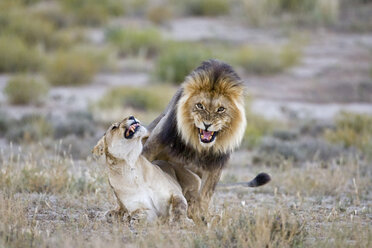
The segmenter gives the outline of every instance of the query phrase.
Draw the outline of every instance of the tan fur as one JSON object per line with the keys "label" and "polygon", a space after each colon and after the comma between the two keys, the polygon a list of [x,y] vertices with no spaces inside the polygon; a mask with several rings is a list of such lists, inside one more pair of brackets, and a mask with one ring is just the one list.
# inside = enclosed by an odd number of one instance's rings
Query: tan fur
{"label": "tan fur", "polygon": [[[168,174],[164,172],[155,164],[150,163],[144,156],[140,155],[142,151],[142,139],[147,138],[147,130],[141,125],[138,130],[131,139],[124,138],[124,133],[134,121],[127,118],[122,121],[111,126],[93,149],[93,154],[97,156],[105,155],[107,164],[109,171],[109,182],[114,192],[119,204],[118,208],[107,213],[108,218],[115,216],[121,217],[126,214],[133,218],[136,216],[144,216],[148,221],[152,221],[159,217],[168,217],[170,208],[174,218],[186,217],[187,206],[187,202],[182,193],[182,189],[174,176],[170,173]],[[171,164],[169,169],[172,170]]]}

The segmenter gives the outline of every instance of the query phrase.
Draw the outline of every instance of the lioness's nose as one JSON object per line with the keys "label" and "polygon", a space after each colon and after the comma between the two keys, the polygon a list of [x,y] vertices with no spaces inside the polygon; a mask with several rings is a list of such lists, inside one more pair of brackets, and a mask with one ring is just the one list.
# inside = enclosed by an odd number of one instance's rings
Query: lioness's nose
{"label": "lioness's nose", "polygon": [[130,116],[129,119],[130,120],[135,120],[135,117],[134,116]]}

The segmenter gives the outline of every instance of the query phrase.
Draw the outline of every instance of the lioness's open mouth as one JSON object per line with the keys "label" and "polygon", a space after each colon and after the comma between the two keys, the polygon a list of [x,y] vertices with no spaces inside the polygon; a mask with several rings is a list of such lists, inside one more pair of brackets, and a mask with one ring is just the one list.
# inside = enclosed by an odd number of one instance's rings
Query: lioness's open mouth
{"label": "lioness's open mouth", "polygon": [[210,143],[214,141],[218,133],[218,132],[209,131],[203,130],[199,128],[198,128],[200,139],[202,143]]}
{"label": "lioness's open mouth", "polygon": [[134,135],[138,130],[140,126],[140,123],[135,121],[136,122],[133,122],[125,131],[125,135],[123,136],[127,139],[129,139],[133,138]]}

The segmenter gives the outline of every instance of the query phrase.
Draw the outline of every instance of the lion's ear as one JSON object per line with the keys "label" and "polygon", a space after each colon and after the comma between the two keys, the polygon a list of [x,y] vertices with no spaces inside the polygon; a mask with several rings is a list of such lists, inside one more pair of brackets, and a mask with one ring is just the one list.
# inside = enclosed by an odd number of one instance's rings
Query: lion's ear
{"label": "lion's ear", "polygon": [[104,155],[105,153],[105,146],[104,137],[102,137],[97,143],[95,147],[94,147],[92,151],[93,155],[97,157],[97,158]]}

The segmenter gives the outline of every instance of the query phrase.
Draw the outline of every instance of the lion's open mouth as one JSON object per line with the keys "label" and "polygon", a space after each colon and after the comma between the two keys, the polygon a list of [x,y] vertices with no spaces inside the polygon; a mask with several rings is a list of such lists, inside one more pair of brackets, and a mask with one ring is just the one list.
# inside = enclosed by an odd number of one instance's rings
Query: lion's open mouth
{"label": "lion's open mouth", "polygon": [[218,132],[209,131],[203,130],[198,128],[199,132],[200,139],[202,143],[210,143],[214,141],[218,133]]}
{"label": "lion's open mouth", "polygon": [[139,122],[135,122],[131,124],[125,131],[124,137],[127,139],[129,139],[133,138],[134,135],[138,130],[140,126],[140,123]]}

